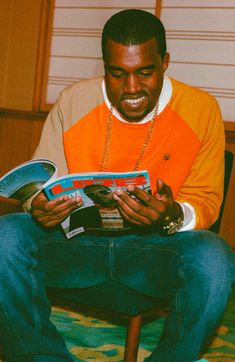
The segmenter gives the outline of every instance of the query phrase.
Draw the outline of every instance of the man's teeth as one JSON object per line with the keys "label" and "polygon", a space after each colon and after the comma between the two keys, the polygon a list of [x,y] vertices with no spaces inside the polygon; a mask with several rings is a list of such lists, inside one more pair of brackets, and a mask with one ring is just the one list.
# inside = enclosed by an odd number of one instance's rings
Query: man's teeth
{"label": "man's teeth", "polygon": [[135,105],[140,103],[144,101],[145,97],[144,96],[136,99],[125,99],[125,102],[131,105]]}

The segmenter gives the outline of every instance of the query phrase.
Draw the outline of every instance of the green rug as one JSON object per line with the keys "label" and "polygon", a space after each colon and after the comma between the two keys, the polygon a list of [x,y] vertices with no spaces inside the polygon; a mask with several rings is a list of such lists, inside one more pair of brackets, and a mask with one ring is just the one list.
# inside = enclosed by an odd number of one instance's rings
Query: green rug
{"label": "green rug", "polygon": [[[68,348],[74,356],[74,361],[85,362],[83,361],[114,362],[119,362],[123,361],[124,346],[126,329],[125,327],[115,325],[102,320],[95,319],[90,317],[61,308],[53,307],[51,319],[55,324],[65,340]],[[222,321],[216,332],[213,340],[204,353],[202,357],[210,362],[222,362],[235,361],[235,289],[230,300]],[[152,351],[160,338],[161,332],[165,317],[163,316],[158,319],[145,325],[142,329],[141,340],[138,356],[138,362],[142,362]]]}

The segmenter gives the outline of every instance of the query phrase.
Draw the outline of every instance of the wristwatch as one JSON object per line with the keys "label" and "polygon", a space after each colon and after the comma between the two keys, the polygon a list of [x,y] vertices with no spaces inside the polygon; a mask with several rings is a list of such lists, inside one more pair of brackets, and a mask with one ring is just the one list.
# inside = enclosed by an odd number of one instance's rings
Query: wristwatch
{"label": "wristwatch", "polygon": [[184,220],[184,215],[181,207],[180,205],[181,214],[179,217],[175,218],[169,217],[171,216],[166,216],[161,224],[161,229],[162,233],[167,235],[171,235],[177,232],[182,228]]}
{"label": "wristwatch", "polygon": [[164,234],[170,235],[175,233],[181,229],[183,225],[183,219],[184,218],[180,217],[172,221],[170,217],[166,217],[165,219],[166,223],[168,220],[168,223],[167,223],[162,226],[162,230]]}

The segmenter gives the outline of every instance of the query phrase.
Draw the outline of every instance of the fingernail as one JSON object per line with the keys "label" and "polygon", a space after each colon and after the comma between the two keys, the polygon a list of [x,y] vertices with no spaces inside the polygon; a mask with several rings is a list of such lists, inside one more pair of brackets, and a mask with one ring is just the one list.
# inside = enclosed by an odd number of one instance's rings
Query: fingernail
{"label": "fingernail", "polygon": [[120,188],[118,188],[115,190],[115,194],[118,195],[122,195],[123,194],[123,190]]}
{"label": "fingernail", "polygon": [[113,194],[113,199],[117,201],[121,200],[120,199],[116,194]]}
{"label": "fingernail", "polygon": [[125,188],[127,188],[127,190],[131,192],[134,191],[135,188],[134,185],[129,185]]}

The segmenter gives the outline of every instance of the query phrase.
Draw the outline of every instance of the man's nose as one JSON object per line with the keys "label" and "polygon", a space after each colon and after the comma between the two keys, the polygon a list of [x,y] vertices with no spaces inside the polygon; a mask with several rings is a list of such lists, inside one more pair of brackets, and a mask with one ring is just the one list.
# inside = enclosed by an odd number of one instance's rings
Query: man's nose
{"label": "man's nose", "polygon": [[138,93],[141,89],[141,83],[139,77],[135,74],[128,74],[126,77],[123,91],[128,94],[133,94]]}

